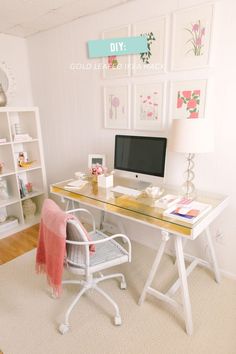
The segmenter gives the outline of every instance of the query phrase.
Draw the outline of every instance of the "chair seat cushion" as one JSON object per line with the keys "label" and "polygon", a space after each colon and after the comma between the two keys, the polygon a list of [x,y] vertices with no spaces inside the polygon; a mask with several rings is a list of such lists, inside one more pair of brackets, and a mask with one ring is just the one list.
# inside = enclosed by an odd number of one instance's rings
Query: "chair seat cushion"
{"label": "chair seat cushion", "polygon": [[[123,263],[128,261],[128,255],[126,250],[117,242],[113,239],[111,239],[103,243],[96,244],[96,252],[90,256],[90,262],[89,267],[93,268],[100,265],[102,266],[98,268],[104,269],[108,266],[110,266]],[[85,264],[81,264],[81,255],[77,246],[76,248],[79,252],[73,251],[73,259],[67,259],[69,265],[73,267],[85,268]],[[99,231],[97,231],[90,236],[95,241],[103,239],[109,237],[103,233]],[[78,264],[78,266],[75,266],[74,263]],[[70,260],[73,262],[70,265]]]}

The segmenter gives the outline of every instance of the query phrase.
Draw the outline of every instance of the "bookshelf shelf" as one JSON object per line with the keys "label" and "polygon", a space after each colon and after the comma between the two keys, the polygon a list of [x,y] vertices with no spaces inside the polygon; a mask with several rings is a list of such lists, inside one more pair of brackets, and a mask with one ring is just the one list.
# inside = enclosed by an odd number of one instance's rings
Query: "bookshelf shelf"
{"label": "bookshelf shelf", "polygon": [[[10,234],[20,231],[39,222],[43,201],[47,195],[46,175],[45,170],[42,143],[38,107],[2,107],[0,110],[0,141],[7,141],[0,143],[0,162],[4,162],[2,173],[0,173],[0,182],[3,181],[2,186],[7,185],[7,192],[2,191],[2,196],[0,188],[0,209],[5,210],[8,217],[16,217],[18,222],[9,223],[9,227],[0,224],[0,238],[4,238]],[[26,220],[23,210],[23,203],[30,198],[36,205],[36,213],[30,220]],[[19,167],[19,154],[23,152],[25,161],[34,161],[32,165],[28,167]],[[32,185],[32,192],[25,187],[30,184]],[[20,189],[24,187],[24,194]]]}

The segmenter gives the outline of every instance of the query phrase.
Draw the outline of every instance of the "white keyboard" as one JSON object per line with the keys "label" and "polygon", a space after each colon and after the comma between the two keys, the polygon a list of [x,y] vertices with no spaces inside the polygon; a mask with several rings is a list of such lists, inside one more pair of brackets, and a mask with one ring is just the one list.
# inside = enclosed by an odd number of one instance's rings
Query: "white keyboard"
{"label": "white keyboard", "polygon": [[125,195],[134,196],[132,197],[137,197],[142,193],[141,191],[130,188],[125,187],[121,186],[117,186],[111,189],[113,190],[111,191]]}

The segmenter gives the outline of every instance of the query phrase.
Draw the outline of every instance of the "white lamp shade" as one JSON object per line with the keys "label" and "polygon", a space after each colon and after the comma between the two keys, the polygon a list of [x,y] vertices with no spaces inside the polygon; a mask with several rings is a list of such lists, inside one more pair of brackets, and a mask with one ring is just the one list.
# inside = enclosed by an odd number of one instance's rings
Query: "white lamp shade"
{"label": "white lamp shade", "polygon": [[213,151],[214,145],[213,132],[213,128],[212,123],[209,119],[201,118],[196,119],[173,119],[172,123],[169,149],[176,152],[185,153],[198,153],[209,152]]}

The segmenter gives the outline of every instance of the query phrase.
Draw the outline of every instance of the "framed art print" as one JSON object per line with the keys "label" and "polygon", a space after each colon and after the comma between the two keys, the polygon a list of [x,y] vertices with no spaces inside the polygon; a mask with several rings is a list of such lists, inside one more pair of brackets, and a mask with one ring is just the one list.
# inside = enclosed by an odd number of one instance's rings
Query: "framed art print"
{"label": "framed art print", "polygon": [[106,165],[106,159],[105,155],[97,154],[89,154],[88,157],[88,168],[91,169],[92,167],[97,165],[97,164],[103,167]]}
{"label": "framed art print", "polygon": [[147,38],[148,52],[144,53],[141,53],[137,55],[133,55],[133,72],[135,75],[146,74],[150,74],[162,72],[165,70],[165,59],[166,37],[166,17],[163,16],[158,18],[143,22],[139,23],[133,25],[133,36],[146,36]]}
{"label": "framed art print", "polygon": [[118,129],[130,129],[130,108],[129,103],[130,99],[130,90],[128,85],[122,85],[120,86],[107,86],[103,88],[104,104],[104,124],[105,128]]}
{"label": "framed art print", "polygon": [[209,4],[198,7],[178,11],[173,14],[173,26],[172,41],[171,70],[178,70],[193,69],[197,68],[206,67],[209,63],[210,46],[211,38],[213,15],[213,4]]}
{"label": "framed art print", "polygon": [[[103,78],[108,79],[118,78],[122,77],[126,77],[130,75],[130,56],[128,55],[120,55],[118,56],[114,55],[112,56],[104,57],[103,60]],[[130,27],[129,25],[121,27],[112,29],[105,31],[101,34],[103,39],[116,38],[120,38],[129,37],[130,35]]]}
{"label": "framed art print", "polygon": [[193,119],[200,118],[204,118],[205,112],[206,89],[207,85],[207,80],[194,80],[190,81],[185,81],[173,82],[171,86],[171,118],[175,119],[178,118]]}
{"label": "framed art print", "polygon": [[162,130],[164,125],[164,102],[165,86],[163,82],[155,82],[157,83],[145,84],[138,84],[134,86],[134,129],[147,130]]}

